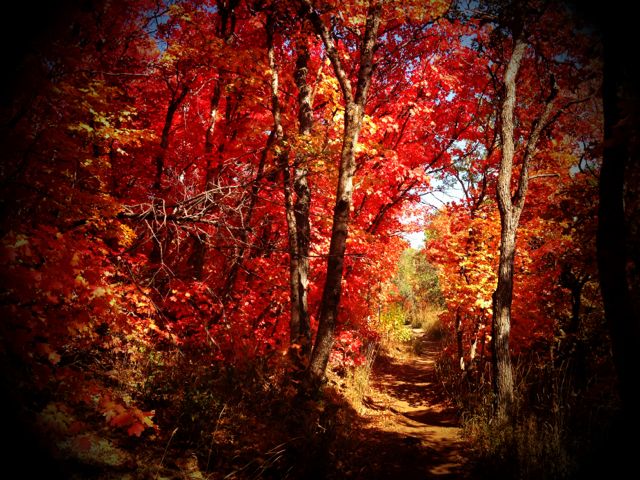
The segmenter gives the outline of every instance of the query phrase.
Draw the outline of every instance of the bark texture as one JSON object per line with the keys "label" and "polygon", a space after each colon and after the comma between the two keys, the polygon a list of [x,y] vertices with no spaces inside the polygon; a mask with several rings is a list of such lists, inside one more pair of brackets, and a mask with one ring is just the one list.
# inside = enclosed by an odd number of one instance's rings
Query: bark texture
{"label": "bark texture", "polygon": [[360,58],[355,93],[336,47],[334,38],[322,19],[309,0],[301,0],[301,4],[316,32],[323,42],[329,59],[341,89],[345,104],[344,127],[331,238],[327,266],[327,272],[320,309],[318,330],[309,365],[309,380],[316,389],[323,382],[327,365],[333,344],[341,293],[341,287],[353,189],[353,179],[356,167],[355,152],[364,114],[364,109],[372,76],[374,64],[373,60],[378,29],[380,24],[381,2],[375,2],[368,8],[365,30],[360,46]]}
{"label": "bark texture", "polygon": [[540,117],[533,122],[522,156],[515,194],[512,196],[511,189],[516,150],[514,138],[514,111],[516,103],[516,78],[528,44],[521,39],[516,39],[513,50],[504,74],[504,96],[500,111],[501,123],[502,152],[497,187],[498,205],[501,223],[501,240],[497,286],[493,296],[492,338],[493,354],[493,382],[495,398],[496,416],[500,419],[506,419],[512,411],[514,402],[514,390],[513,371],[509,346],[514,274],[513,270],[516,251],[516,241],[518,225],[525,203],[529,177],[529,166],[541,134],[549,121],[553,107],[553,102],[557,93],[555,84],[552,84],[551,91]]}
{"label": "bark texture", "polygon": [[[295,199],[293,207],[293,221],[295,225],[295,239],[290,238],[290,242],[295,240],[295,247],[296,261],[291,264],[292,277],[291,281],[292,297],[295,289],[296,304],[292,304],[291,343],[301,344],[303,356],[307,355],[310,345],[310,323],[308,309],[308,286],[310,235],[310,222],[309,217],[311,198],[311,193],[308,182],[308,170],[305,156],[298,152],[295,157],[294,170],[294,187]],[[298,89],[298,135],[303,138],[309,135],[313,126],[312,95],[312,89],[307,80],[308,72],[309,53],[306,42],[301,42],[298,46],[295,74],[295,82]]]}

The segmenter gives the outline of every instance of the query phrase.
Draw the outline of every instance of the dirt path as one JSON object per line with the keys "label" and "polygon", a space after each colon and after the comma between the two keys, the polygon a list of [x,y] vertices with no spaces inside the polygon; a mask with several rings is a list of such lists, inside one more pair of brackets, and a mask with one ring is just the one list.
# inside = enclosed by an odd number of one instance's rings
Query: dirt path
{"label": "dirt path", "polygon": [[363,411],[359,412],[366,420],[366,427],[360,432],[361,440],[357,455],[362,459],[362,464],[353,467],[359,471],[353,472],[357,478],[422,479],[464,478],[466,457],[464,443],[459,436],[460,430],[456,413],[447,403],[436,377],[435,362],[439,347],[437,342],[427,339],[420,330],[416,330],[419,356],[408,349],[395,352],[393,357],[379,356],[373,367],[370,394],[365,397]]}

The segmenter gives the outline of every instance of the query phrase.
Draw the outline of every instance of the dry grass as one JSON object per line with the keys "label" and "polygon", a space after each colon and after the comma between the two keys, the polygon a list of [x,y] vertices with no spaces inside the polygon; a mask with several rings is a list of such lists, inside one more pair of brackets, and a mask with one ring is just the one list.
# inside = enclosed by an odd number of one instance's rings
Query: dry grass
{"label": "dry grass", "polygon": [[343,394],[350,404],[357,412],[361,413],[364,409],[363,400],[370,392],[370,383],[372,368],[380,347],[379,343],[372,343],[368,346],[364,363],[348,370],[345,378]]}
{"label": "dry grass", "polygon": [[597,456],[604,445],[602,439],[606,437],[615,407],[615,400],[588,398],[586,390],[579,394],[571,380],[571,373],[566,364],[552,365],[534,356],[515,361],[516,397],[516,407],[511,419],[505,423],[499,423],[493,415],[491,385],[486,381],[469,381],[444,358],[440,360],[438,373],[450,396],[462,410],[463,435],[472,445],[477,467],[472,478],[497,480],[501,479],[546,480],[585,478],[585,466]]}
{"label": "dry grass", "polygon": [[557,417],[550,420],[543,419],[531,412],[523,412],[509,424],[498,424],[487,410],[466,417],[463,423],[464,435],[471,440],[477,457],[484,473],[483,478],[559,479],[571,478],[576,469],[576,463],[568,449],[567,432],[562,423],[563,417]]}
{"label": "dry grass", "polygon": [[411,324],[413,328],[419,328],[423,330],[427,338],[431,340],[440,340],[444,338],[447,332],[445,328],[440,321],[439,316],[442,312],[442,308],[435,306],[430,306],[416,310],[412,315],[412,320]]}

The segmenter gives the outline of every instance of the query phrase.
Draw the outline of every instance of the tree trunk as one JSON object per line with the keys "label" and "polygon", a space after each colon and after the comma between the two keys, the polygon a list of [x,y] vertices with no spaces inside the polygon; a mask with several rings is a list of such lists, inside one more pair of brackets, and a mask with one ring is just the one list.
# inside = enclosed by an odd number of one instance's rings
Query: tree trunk
{"label": "tree trunk", "polygon": [[514,48],[504,74],[504,96],[501,108],[501,128],[502,152],[497,185],[498,206],[501,222],[501,239],[498,278],[496,289],[493,295],[492,335],[493,357],[493,382],[495,398],[495,412],[498,420],[505,420],[512,412],[514,401],[514,390],[513,373],[509,348],[509,341],[513,287],[513,269],[516,250],[516,240],[519,221],[524,207],[528,186],[530,161],[535,154],[537,143],[542,132],[548,125],[557,91],[553,77],[551,77],[551,90],[540,116],[532,122],[530,132],[523,150],[516,190],[512,197],[511,190],[515,152],[514,129],[514,112],[516,101],[516,79],[526,48],[526,43],[518,37],[514,43]]}
{"label": "tree trunk", "polygon": [[[501,238],[498,277],[497,285],[493,297],[492,337],[493,355],[493,382],[495,398],[496,415],[500,419],[506,418],[512,410],[514,397],[513,376],[509,345],[513,283],[513,267],[517,229],[521,208],[520,202],[513,204],[511,193],[511,184],[515,150],[514,139],[514,111],[516,99],[516,78],[526,46],[524,42],[517,40],[504,75],[504,86],[505,90],[501,113],[501,123],[502,153],[497,187],[498,203],[501,222]],[[520,176],[528,175],[524,164]]]}
{"label": "tree trunk", "polygon": [[[282,173],[285,213],[287,228],[289,259],[290,322],[290,342],[293,346],[299,339],[301,335],[301,325],[303,321],[303,316],[307,316],[306,301],[306,285],[301,285],[300,271],[302,260],[300,250],[298,219],[295,210],[293,185],[288,152],[283,144],[284,133],[281,121],[281,109],[278,94],[279,76],[273,43],[274,27],[274,19],[273,14],[269,14],[266,21],[268,55],[269,65],[271,72],[271,93],[272,115],[274,120],[275,144],[281,149],[277,156],[277,161]],[[300,59],[299,57],[296,66],[296,80],[298,80]],[[302,102],[299,106],[299,116],[302,113]],[[306,68],[306,60],[301,67]],[[306,219],[301,219],[302,224]]]}
{"label": "tree trunk", "polygon": [[[159,150],[155,158],[155,165],[156,169],[154,182],[152,187],[154,192],[158,197],[158,208],[162,209],[162,177],[164,174],[164,165],[169,143],[171,130],[177,110],[189,91],[188,85],[182,85],[180,89],[176,88],[169,103],[166,114],[160,141]],[[149,258],[151,264],[164,263],[164,247],[169,243],[166,238],[162,239],[156,232],[152,232],[153,242],[152,249]]]}
{"label": "tree trunk", "polygon": [[[215,170],[213,164],[214,140],[221,97],[227,81],[227,73],[219,72],[210,100],[209,113],[209,120],[205,134],[204,151],[207,161],[204,186],[204,190],[211,190],[216,182],[222,163],[220,158]],[[240,0],[233,0],[226,2],[218,0],[217,5],[220,17],[220,23],[217,34],[228,45],[232,40],[235,28],[235,10]],[[192,237],[194,244],[192,253],[189,259],[193,280],[202,280],[207,247],[206,238],[195,233]]]}
{"label": "tree trunk", "polygon": [[[294,206],[298,261],[295,270],[295,286],[298,290],[298,303],[297,310],[299,315],[297,328],[292,330],[292,340],[301,344],[304,354],[308,353],[311,335],[308,308],[308,289],[310,234],[309,214],[311,197],[307,179],[307,167],[300,168],[296,167],[294,179],[294,188],[296,195],[296,200]],[[296,338],[293,337],[296,332]]]}
{"label": "tree trunk", "polygon": [[175,91],[169,103],[166,114],[163,129],[161,135],[160,147],[155,159],[156,172],[153,186],[153,190],[159,194],[161,191],[161,183],[164,172],[164,162],[169,143],[170,132],[173,125],[173,121],[177,110],[189,91],[189,87],[186,85],[182,85],[180,89]]}
{"label": "tree trunk", "polygon": [[310,374],[315,384],[322,383],[333,344],[334,336],[342,285],[341,286],[344,264],[344,256],[348,234],[349,217],[352,200],[353,184],[353,178],[355,171],[355,158],[354,151],[358,136],[362,118],[359,107],[351,103],[347,108],[345,116],[345,126],[340,163],[339,175],[330,246],[327,267],[327,274],[321,304],[319,325],[310,363]]}
{"label": "tree trunk", "polygon": [[[297,304],[292,306],[291,331],[291,343],[301,344],[303,357],[307,355],[310,347],[310,323],[308,309],[308,283],[310,236],[310,223],[309,218],[311,195],[307,177],[308,171],[306,164],[307,158],[300,153],[296,153],[294,172],[294,182],[295,202],[293,207],[294,217],[297,261],[291,268],[292,272],[291,289],[297,291],[296,298]],[[298,46],[298,53],[294,77],[298,92],[298,117],[299,125],[298,132],[301,137],[309,135],[313,126],[312,95],[312,90],[307,80],[309,55],[306,43],[302,42]],[[294,320],[294,308],[296,316]]]}
{"label": "tree trunk", "polygon": [[463,342],[462,319],[459,309],[456,314],[455,330],[456,334],[457,354],[459,362],[459,366],[462,371],[466,370],[465,369]]}
{"label": "tree trunk", "polygon": [[[237,243],[238,247],[230,260],[231,264],[226,274],[226,279],[220,290],[218,296],[220,303],[223,307],[231,302],[231,298],[235,288],[237,277],[245,261],[249,236],[252,228],[252,223],[260,187],[260,181],[263,176],[266,162],[269,153],[273,147],[275,140],[275,134],[271,131],[261,155],[253,184],[251,188],[249,204],[246,210],[246,214],[242,222],[244,226],[239,232]],[[212,323],[217,323],[226,313],[222,310],[212,315]],[[239,305],[236,301],[234,312]]]}
{"label": "tree trunk", "polygon": [[599,189],[600,196],[597,237],[597,255],[600,284],[605,313],[611,336],[613,356],[618,376],[619,389],[622,403],[624,428],[632,436],[640,426],[640,415],[637,410],[640,400],[637,385],[639,365],[637,345],[640,336],[640,305],[637,287],[638,277],[639,204],[637,199],[638,187],[633,181],[638,181],[640,168],[639,147],[637,138],[638,114],[633,111],[640,103],[637,83],[640,79],[637,65],[630,65],[624,52],[625,44],[625,34],[616,23],[611,20],[605,25],[604,40],[603,98],[604,118],[604,147]]}
{"label": "tree trunk", "polygon": [[[205,191],[213,188],[215,175],[212,163],[212,156],[214,148],[214,144],[213,140],[217,121],[219,104],[220,104],[221,94],[225,81],[222,75],[217,80],[210,100],[209,121],[205,135],[204,153],[207,158],[207,167],[205,177],[204,187]],[[206,253],[206,245],[205,238],[196,234],[192,235],[194,246],[188,262],[191,267],[192,277],[195,280],[202,280]]]}
{"label": "tree trunk", "polygon": [[517,225],[509,214],[501,217],[501,241],[498,280],[496,289],[493,296],[492,338],[493,354],[493,372],[494,392],[496,396],[496,413],[499,418],[505,418],[511,411],[514,398],[512,366],[509,347],[509,340],[511,321],[511,312],[513,285],[513,266],[515,251]]}
{"label": "tree trunk", "polygon": [[467,376],[469,380],[473,381],[477,367],[478,360],[476,359],[480,330],[482,326],[482,321],[479,316],[474,329],[474,331],[472,336],[473,340],[469,349],[469,361],[466,372]]}
{"label": "tree trunk", "polygon": [[303,0],[302,3],[316,31],[323,41],[326,51],[339,83],[345,102],[344,127],[331,238],[327,266],[327,272],[320,309],[319,326],[309,365],[309,379],[313,388],[317,389],[324,380],[326,368],[333,344],[341,292],[341,287],[353,189],[353,179],[355,172],[355,151],[364,113],[364,109],[373,71],[373,58],[378,29],[380,24],[381,2],[376,2],[368,10],[364,35],[360,48],[360,62],[355,97],[349,76],[344,69],[332,35],[316,11],[308,0]]}

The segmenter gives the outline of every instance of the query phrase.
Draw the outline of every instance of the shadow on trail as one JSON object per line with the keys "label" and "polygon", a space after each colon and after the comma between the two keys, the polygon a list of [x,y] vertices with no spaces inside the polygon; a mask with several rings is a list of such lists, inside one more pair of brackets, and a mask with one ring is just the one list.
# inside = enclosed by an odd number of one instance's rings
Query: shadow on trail
{"label": "shadow on trail", "polygon": [[[452,461],[460,451],[459,441],[445,439],[438,435],[410,428],[406,431],[390,431],[359,414],[350,407],[343,406],[340,410],[340,421],[343,425],[338,435],[327,437],[323,445],[316,445],[316,450],[307,458],[291,478],[299,478],[325,480],[352,479],[398,479],[402,480],[455,479],[464,478],[464,465]],[[351,427],[347,430],[343,430],[345,424]],[[411,426],[411,421],[407,418],[407,426]],[[397,424],[397,418],[392,423]]]}
{"label": "shadow on trail", "polygon": [[403,415],[414,421],[427,425],[446,427],[457,427],[458,423],[455,410],[451,409],[445,410],[424,409],[416,412],[404,413]]}
{"label": "shadow on trail", "polygon": [[373,374],[379,386],[385,389],[395,397],[403,399],[413,406],[425,406],[437,404],[443,404],[447,403],[447,398],[437,378],[433,361],[423,359],[427,356],[435,357],[438,351],[437,347],[430,345],[430,350],[422,350],[421,356],[412,363],[408,363],[386,356],[381,356],[374,366]]}
{"label": "shadow on trail", "polygon": [[426,445],[423,439],[408,435],[392,432],[376,430],[368,430],[367,438],[362,440],[353,453],[354,460],[350,461],[350,470],[343,473],[345,478],[388,479],[428,479],[433,478],[446,479],[460,478],[462,471],[459,466],[451,465],[450,457],[458,451],[459,447],[455,442],[438,442],[437,448]]}
{"label": "shadow on trail", "polygon": [[355,479],[372,480],[381,479],[399,480],[460,479],[469,478],[469,467],[466,462],[465,445],[460,439],[456,413],[447,403],[435,373],[436,346],[425,341],[418,355],[405,351],[397,351],[394,357],[380,355],[376,360],[371,376],[370,390],[361,403],[353,403],[345,397],[340,380],[331,380],[324,390],[320,402],[300,398],[301,404],[294,406],[283,400],[282,410],[272,412],[290,436],[290,440],[267,450],[249,449],[234,452],[231,458],[220,456],[227,464],[231,462],[232,474],[224,478],[275,480],[317,479],[322,480]]}
{"label": "shadow on trail", "polygon": [[439,350],[437,343],[419,337],[419,355],[410,354],[396,357],[380,355],[374,364],[370,394],[363,399],[364,414],[360,414],[350,407],[342,410],[342,423],[351,425],[350,431],[342,433],[331,441],[322,461],[324,468],[312,469],[316,474],[307,475],[308,478],[401,479],[442,479],[465,478],[465,463],[464,446],[458,436],[458,419],[455,410],[449,406],[435,371],[435,358]]}

